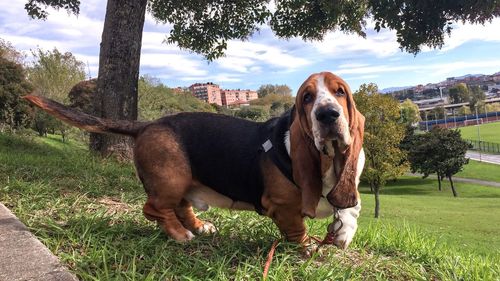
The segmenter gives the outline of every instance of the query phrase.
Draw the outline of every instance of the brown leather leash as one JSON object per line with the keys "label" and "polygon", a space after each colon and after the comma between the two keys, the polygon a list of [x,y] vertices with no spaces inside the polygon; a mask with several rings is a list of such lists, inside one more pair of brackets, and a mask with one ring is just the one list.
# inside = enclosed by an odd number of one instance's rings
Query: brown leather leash
{"label": "brown leather leash", "polygon": [[[318,248],[324,245],[332,245],[334,242],[336,234],[341,230],[343,226],[343,222],[339,217],[338,210],[336,210],[334,214],[334,221],[328,225],[326,234],[323,240],[313,236],[309,237],[314,240],[319,244]],[[263,276],[263,280],[267,280],[268,273],[275,251],[281,239],[276,239],[273,243],[269,252],[267,256],[267,260],[264,267]],[[335,222],[340,222],[339,228],[335,229]]]}

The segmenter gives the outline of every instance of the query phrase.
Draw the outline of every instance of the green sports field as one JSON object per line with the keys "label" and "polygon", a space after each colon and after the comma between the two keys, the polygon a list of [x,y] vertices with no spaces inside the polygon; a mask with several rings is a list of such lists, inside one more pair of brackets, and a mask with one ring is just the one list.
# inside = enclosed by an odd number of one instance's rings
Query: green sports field
{"label": "green sports field", "polygon": [[489,123],[480,125],[476,125],[458,128],[461,132],[462,138],[467,139],[474,140],[478,140],[478,126],[479,128],[479,132],[481,141],[484,141],[496,143],[500,143],[500,122]]}

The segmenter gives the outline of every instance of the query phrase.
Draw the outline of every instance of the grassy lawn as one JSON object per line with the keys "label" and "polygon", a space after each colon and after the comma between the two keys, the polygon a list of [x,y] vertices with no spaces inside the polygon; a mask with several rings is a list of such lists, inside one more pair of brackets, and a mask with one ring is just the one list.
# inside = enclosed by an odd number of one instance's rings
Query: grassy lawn
{"label": "grassy lawn", "polygon": [[[404,177],[393,183],[388,184],[382,191],[381,202],[381,215],[380,222],[387,223],[395,226],[399,225],[404,221],[429,233],[438,238],[441,243],[446,243],[450,246],[461,250],[482,255],[491,254],[500,254],[500,225],[491,222],[499,221],[500,213],[500,188],[484,187],[471,184],[455,182],[459,198],[453,198],[449,184],[447,180],[443,182],[443,191],[438,192],[437,180],[423,179],[412,177]],[[360,187],[363,198],[363,214],[361,218],[361,224],[366,225],[373,222],[374,198],[367,187]]]}
{"label": "grassy lawn", "polygon": [[[0,200],[16,214],[81,280],[260,280],[267,253],[273,241],[280,236],[275,226],[269,219],[250,212],[238,212],[213,209],[200,215],[218,226],[219,233],[213,236],[199,237],[187,244],[179,244],[168,239],[155,225],[144,218],[141,211],[145,196],[131,165],[97,158],[88,153],[83,146],[72,143],[63,145],[58,138],[23,138],[0,135]],[[460,198],[453,198],[447,187],[439,193],[435,181],[407,177],[387,186],[381,198],[381,219],[373,220],[373,196],[362,186],[363,207],[359,231],[351,248],[344,252],[328,246],[322,254],[308,259],[301,256],[294,245],[283,243],[278,248],[269,273],[269,280],[497,280],[500,275],[500,226],[497,222],[500,215],[500,189],[457,183]],[[311,234],[323,236],[329,220],[307,220]]]}
{"label": "grassy lawn", "polygon": [[[481,141],[491,142],[496,143],[500,143],[500,122],[495,122],[479,125],[479,130],[481,138]],[[478,140],[478,134],[477,125],[463,127],[459,128],[462,138],[467,139],[474,140]]]}
{"label": "grassy lawn", "polygon": [[500,182],[500,165],[493,164],[471,160],[470,159],[469,164],[464,166],[464,170],[456,174],[457,177],[477,179],[489,181]]}

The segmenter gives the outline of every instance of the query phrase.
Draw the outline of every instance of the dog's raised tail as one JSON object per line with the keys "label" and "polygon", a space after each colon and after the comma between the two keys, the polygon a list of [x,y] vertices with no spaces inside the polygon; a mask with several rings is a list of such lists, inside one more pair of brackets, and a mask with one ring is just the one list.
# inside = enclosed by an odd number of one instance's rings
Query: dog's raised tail
{"label": "dog's raised tail", "polygon": [[27,100],[32,104],[47,112],[49,114],[69,124],[90,132],[99,133],[113,133],[133,136],[137,135],[138,131],[143,127],[145,123],[125,120],[120,120],[116,121],[112,120],[99,118],[85,113],[77,109],[74,109],[47,98],[34,95],[28,95],[23,97],[23,98]]}

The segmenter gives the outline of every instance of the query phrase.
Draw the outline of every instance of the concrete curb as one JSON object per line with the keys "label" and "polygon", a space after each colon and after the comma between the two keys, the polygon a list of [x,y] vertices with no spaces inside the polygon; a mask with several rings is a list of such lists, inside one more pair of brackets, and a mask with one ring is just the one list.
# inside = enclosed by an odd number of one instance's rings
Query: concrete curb
{"label": "concrete curb", "polygon": [[73,281],[78,280],[75,275],[69,272],[62,266],[57,257],[52,254],[34,235],[30,233],[26,226],[19,221],[1,202],[0,204],[0,281],[36,280],[51,281]]}

